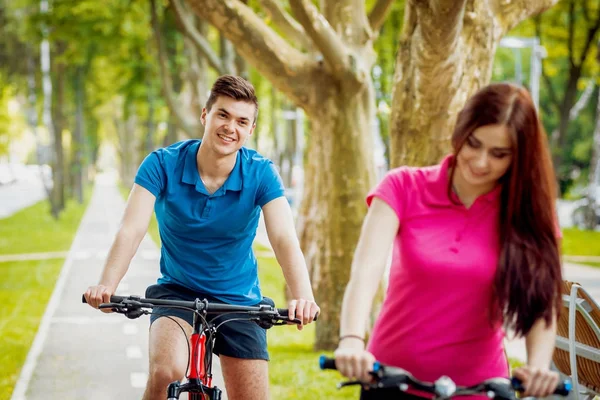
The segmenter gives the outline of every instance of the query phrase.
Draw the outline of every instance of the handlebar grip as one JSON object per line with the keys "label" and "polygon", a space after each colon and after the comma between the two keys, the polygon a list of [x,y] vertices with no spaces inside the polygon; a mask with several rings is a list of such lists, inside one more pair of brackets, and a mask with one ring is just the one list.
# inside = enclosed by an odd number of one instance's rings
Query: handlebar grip
{"label": "handlebar grip", "polygon": [[[123,301],[127,297],[112,295],[110,299],[110,302],[113,303],[119,303]],[[85,298],[85,295],[82,295],[82,303],[86,303],[87,305],[87,302]]]}
{"label": "handlebar grip", "polygon": [[[559,382],[555,389],[554,393],[555,395],[566,396],[571,392],[572,388],[572,382],[568,379],[566,379],[560,382]],[[526,391],[522,384],[521,380],[515,377],[514,376],[511,380],[512,387],[516,391],[521,392]]]}
{"label": "handlebar grip", "polygon": [[[289,317],[289,310],[287,309],[282,308],[278,308],[277,311],[280,316],[285,317]],[[317,321],[318,317],[319,314],[317,313],[314,318],[313,321]]]}
{"label": "handlebar grip", "polygon": [[321,355],[319,359],[319,364],[321,369],[324,370],[326,369],[337,370],[337,368],[335,362],[335,358],[330,358],[324,355]]}

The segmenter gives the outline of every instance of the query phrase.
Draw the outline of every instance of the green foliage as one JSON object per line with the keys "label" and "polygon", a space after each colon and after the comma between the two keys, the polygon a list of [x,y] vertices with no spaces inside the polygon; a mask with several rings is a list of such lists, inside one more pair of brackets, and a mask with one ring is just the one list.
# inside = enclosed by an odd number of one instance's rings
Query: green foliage
{"label": "green foliage", "polygon": [[[576,80],[577,93],[574,101],[578,100],[589,81],[593,79],[600,84],[600,63],[597,44],[600,39],[600,29],[594,30],[594,26],[600,23],[600,4],[595,0],[584,0],[578,1],[562,0],[539,17],[526,20],[507,35],[527,37],[539,36],[547,54],[543,62],[543,71],[545,78],[540,81],[540,108],[543,125],[549,135],[559,127],[561,110],[565,109],[564,102],[570,77],[580,72],[580,77]],[[592,133],[594,128],[597,97],[595,93],[586,106],[575,120],[570,123],[566,135],[565,145],[552,150],[560,154],[562,161],[561,167],[557,172],[561,179],[561,187],[565,192],[572,183],[572,175],[580,171],[587,175],[591,154]],[[499,48],[497,52],[493,72],[493,80],[515,80],[516,50]],[[530,49],[522,49],[521,54],[524,77],[523,84],[529,88]]]}
{"label": "green foliage", "polygon": [[13,86],[8,84],[1,70],[0,72],[0,156],[7,155],[9,150],[11,139],[21,135],[23,127],[23,120],[22,116],[18,114],[18,104],[14,98],[15,94]]}

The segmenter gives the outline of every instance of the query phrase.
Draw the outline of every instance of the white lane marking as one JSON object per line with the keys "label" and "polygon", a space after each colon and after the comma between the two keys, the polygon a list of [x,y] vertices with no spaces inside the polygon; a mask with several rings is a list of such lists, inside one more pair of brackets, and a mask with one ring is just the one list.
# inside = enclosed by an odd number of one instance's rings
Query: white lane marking
{"label": "white lane marking", "polygon": [[130,374],[130,378],[131,386],[134,388],[144,388],[146,387],[147,379],[147,375],[146,373],[142,373],[136,372],[138,373],[132,373]]}
{"label": "white lane marking", "polygon": [[80,316],[66,317],[53,317],[50,323],[57,324],[69,324],[78,325],[101,324],[119,324],[123,323],[123,317],[120,315],[115,315],[114,317],[111,315],[101,315],[97,317]]}
{"label": "white lane marking", "polygon": [[140,347],[135,345],[131,345],[133,346],[128,346],[126,349],[126,354],[128,359],[141,359],[143,356],[142,351]]}
{"label": "white lane marking", "polygon": [[138,333],[138,329],[137,325],[130,323],[126,323],[123,327],[123,333],[126,335],[134,335]]}
{"label": "white lane marking", "polygon": [[96,257],[98,259],[102,259],[100,260],[106,259],[106,258],[108,254],[108,250],[102,250],[97,252]]}
{"label": "white lane marking", "polygon": [[91,253],[88,251],[78,251],[74,254],[74,258],[78,260],[85,259],[87,259],[91,257]]}

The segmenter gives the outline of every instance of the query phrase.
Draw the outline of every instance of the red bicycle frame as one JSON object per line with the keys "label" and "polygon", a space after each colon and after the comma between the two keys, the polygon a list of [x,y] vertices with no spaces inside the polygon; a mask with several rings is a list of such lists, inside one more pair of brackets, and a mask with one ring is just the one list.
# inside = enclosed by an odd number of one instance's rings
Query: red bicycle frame
{"label": "red bicycle frame", "polygon": [[196,379],[200,379],[203,384],[207,386],[212,386],[212,377],[206,373],[205,363],[206,347],[206,336],[203,331],[199,333],[192,333],[190,340],[190,346],[191,352],[188,377],[187,375],[188,380]]}

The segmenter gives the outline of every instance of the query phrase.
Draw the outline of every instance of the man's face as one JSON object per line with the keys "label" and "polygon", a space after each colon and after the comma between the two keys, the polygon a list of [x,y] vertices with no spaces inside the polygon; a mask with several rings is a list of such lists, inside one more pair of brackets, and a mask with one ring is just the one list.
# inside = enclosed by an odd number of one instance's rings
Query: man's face
{"label": "man's face", "polygon": [[204,107],[201,118],[201,122],[205,127],[205,131],[203,141],[207,143],[214,152],[221,156],[226,156],[234,153],[244,145],[248,137],[251,136],[255,127],[254,118],[256,109],[254,104],[249,102],[241,101],[225,96],[219,96],[213,104],[209,111]]}

